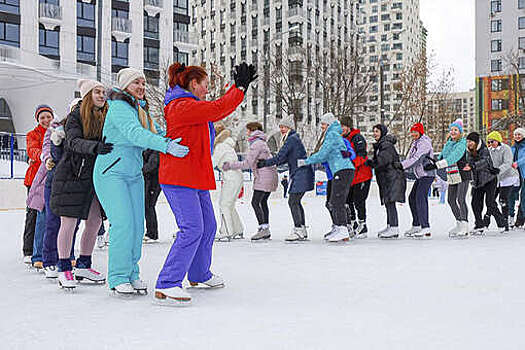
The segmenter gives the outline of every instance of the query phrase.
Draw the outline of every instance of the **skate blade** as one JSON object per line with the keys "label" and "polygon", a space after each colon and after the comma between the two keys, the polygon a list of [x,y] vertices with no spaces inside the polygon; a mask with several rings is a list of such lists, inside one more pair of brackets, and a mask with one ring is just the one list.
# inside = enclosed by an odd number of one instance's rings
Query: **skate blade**
{"label": "skate blade", "polygon": [[422,236],[416,236],[410,237],[416,240],[428,240],[432,239],[432,236],[430,235],[426,235]]}
{"label": "skate blade", "polygon": [[182,307],[191,305],[191,298],[181,298],[177,299],[165,296],[164,294],[156,292],[153,298],[153,304],[161,306],[178,307]]}
{"label": "skate blade", "polygon": [[135,294],[140,296],[144,296],[148,295],[148,290],[146,289],[135,289]]}
{"label": "skate blade", "polygon": [[58,287],[63,290],[67,292],[71,292],[75,290],[76,288],[76,286],[66,286],[62,285],[59,281],[58,283]]}
{"label": "skate blade", "polygon": [[80,284],[92,284],[101,285],[105,283],[106,281],[105,279],[101,280],[93,280],[86,277],[81,277],[75,276],[75,280]]}
{"label": "skate blade", "polygon": [[220,289],[225,287],[225,285],[224,283],[214,286],[210,286],[203,283],[196,283],[192,284],[190,281],[190,285],[186,288],[191,289]]}
{"label": "skate blade", "polygon": [[271,240],[271,238],[265,238],[263,239],[251,240],[252,243],[259,243],[270,242]]}
{"label": "skate blade", "polygon": [[287,244],[299,244],[304,242],[308,242],[311,240],[307,238],[303,239],[289,240],[287,240],[283,241]]}
{"label": "skate blade", "polygon": [[[469,238],[469,237],[469,235],[459,235],[454,236],[449,236],[450,239],[457,240],[464,240]],[[470,236],[470,237],[474,237],[472,236]]]}
{"label": "skate blade", "polygon": [[129,293],[120,293],[114,289],[110,289],[110,295],[115,297],[127,300],[132,299],[136,294],[135,292]]}
{"label": "skate blade", "polygon": [[223,243],[227,243],[232,241],[232,238],[217,238],[216,237],[215,242]]}
{"label": "skate blade", "polygon": [[381,237],[380,235],[379,239],[384,240],[394,240],[399,239],[399,235],[394,235],[396,236],[385,237]]}
{"label": "skate blade", "polygon": [[351,240],[348,238],[346,238],[341,240],[335,241],[329,241],[331,240],[325,241],[329,244],[332,245],[345,244],[350,243]]}

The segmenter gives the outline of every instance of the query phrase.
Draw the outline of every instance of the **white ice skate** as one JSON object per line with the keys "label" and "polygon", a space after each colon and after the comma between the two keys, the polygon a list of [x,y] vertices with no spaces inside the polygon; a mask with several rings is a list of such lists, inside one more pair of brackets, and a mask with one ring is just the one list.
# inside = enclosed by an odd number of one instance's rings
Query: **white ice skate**
{"label": "white ice skate", "polygon": [[191,304],[191,295],[186,292],[187,291],[180,287],[172,287],[174,288],[159,289],[155,289],[155,293],[153,302],[158,305],[167,306],[187,306]]}
{"label": "white ice skate", "polygon": [[60,287],[66,290],[71,290],[75,288],[76,286],[72,272],[73,271],[63,271],[58,273],[58,283]]}
{"label": "white ice skate", "polygon": [[368,230],[366,224],[366,222],[360,220],[357,227],[355,231],[355,239],[363,239],[367,238],[367,234]]}
{"label": "white ice skate", "polygon": [[377,237],[380,238],[381,234],[382,234],[390,230],[390,225],[387,225],[385,228],[379,231],[378,232]]}
{"label": "white ice skate", "polygon": [[306,228],[302,227],[294,227],[291,231],[291,232],[285,239],[286,242],[292,242],[303,241],[307,239],[306,234]]}
{"label": "white ice skate", "polygon": [[422,228],[421,230],[415,233],[414,233],[412,237],[417,239],[430,238],[431,238],[431,232],[430,228]]}
{"label": "white ice skate", "polygon": [[335,227],[337,226],[333,225],[332,224],[331,230],[327,233],[324,235],[324,239],[328,241],[331,235],[333,235],[335,231]]}
{"label": "white ice skate", "polygon": [[460,230],[461,222],[462,221],[456,221],[456,226],[453,227],[449,232],[449,237],[455,237],[459,231]]}
{"label": "white ice skate", "polygon": [[335,226],[335,229],[333,234],[329,236],[328,241],[328,242],[333,243],[347,241],[349,241],[349,234],[347,226]]}
{"label": "white ice skate", "polygon": [[24,256],[23,260],[24,264],[31,266],[32,262],[32,256]]}
{"label": "white ice skate", "polygon": [[240,240],[244,239],[244,235],[242,231],[241,233],[234,234],[232,238],[235,240]]}
{"label": "white ice skate", "polygon": [[421,226],[412,226],[410,229],[404,232],[404,236],[408,238],[411,238],[415,236],[422,230]]}
{"label": "white ice skate", "polygon": [[105,247],[106,247],[106,242],[104,236],[105,235],[99,235],[98,237],[97,235],[97,239],[96,243],[98,248],[101,249]]}
{"label": "white ice skate", "polygon": [[131,282],[131,284],[136,293],[140,295],[146,295],[147,293],[147,284],[143,281],[139,279],[136,280]]}
{"label": "white ice skate", "polygon": [[53,279],[58,278],[58,272],[56,266],[48,266],[44,268],[45,279]]}
{"label": "white ice skate", "polygon": [[98,284],[103,284],[105,281],[105,276],[101,273],[91,268],[75,268],[75,279],[80,282],[81,281],[86,280],[97,283]]}
{"label": "white ice skate", "polygon": [[508,217],[508,222],[509,228],[513,228],[515,225],[515,218],[511,216]]}
{"label": "white ice skate", "polygon": [[388,227],[390,228],[386,231],[379,234],[379,238],[384,239],[395,239],[399,237],[399,228],[397,227]]}
{"label": "white ice skate", "polygon": [[259,227],[258,232],[253,236],[251,238],[252,241],[263,241],[270,240],[271,236],[271,234],[270,230],[268,226],[264,226],[266,227]]}
{"label": "white ice skate", "polygon": [[153,239],[147,236],[144,236],[143,241],[144,244],[148,244],[157,243],[158,241],[158,239]]}
{"label": "white ice skate", "polygon": [[227,234],[222,232],[218,232],[220,233],[216,235],[215,240],[215,241],[220,242],[230,242],[233,238],[233,236]]}
{"label": "white ice skate", "polygon": [[354,238],[356,234],[355,229],[357,227],[357,223],[354,221],[350,221],[347,225],[347,227],[349,235],[350,238]]}
{"label": "white ice skate", "polygon": [[189,282],[192,287],[196,287],[200,284],[201,284],[211,289],[222,288],[225,286],[224,280],[220,276],[213,274],[211,278],[209,280],[202,282]]}
{"label": "white ice skate", "polygon": [[130,296],[136,293],[135,289],[133,287],[130,283],[125,283],[118,285],[111,289],[115,295],[122,296]]}
{"label": "white ice skate", "polygon": [[459,221],[459,226],[458,230],[455,234],[451,235],[450,234],[448,235],[452,238],[467,238],[469,234],[469,230],[468,223],[467,221],[461,221],[460,223]]}

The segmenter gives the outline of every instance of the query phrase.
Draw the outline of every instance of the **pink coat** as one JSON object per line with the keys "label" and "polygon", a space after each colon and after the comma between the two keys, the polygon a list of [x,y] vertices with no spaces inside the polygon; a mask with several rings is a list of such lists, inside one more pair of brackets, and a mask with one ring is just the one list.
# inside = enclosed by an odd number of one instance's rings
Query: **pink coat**
{"label": "pink coat", "polygon": [[249,140],[250,146],[246,158],[242,161],[234,162],[230,164],[230,169],[252,169],[254,177],[253,189],[266,192],[275,192],[278,186],[278,179],[277,170],[275,166],[268,167],[257,169],[257,161],[261,159],[265,160],[272,157],[266,141],[266,135],[261,131],[256,130],[251,134]]}
{"label": "pink coat", "polygon": [[45,206],[44,191],[47,174],[47,170],[45,165],[46,161],[50,156],[50,142],[51,128],[48,128],[45,134],[43,144],[41,156],[41,163],[36,174],[30,189],[27,199],[26,203],[28,207],[39,211],[43,210]]}

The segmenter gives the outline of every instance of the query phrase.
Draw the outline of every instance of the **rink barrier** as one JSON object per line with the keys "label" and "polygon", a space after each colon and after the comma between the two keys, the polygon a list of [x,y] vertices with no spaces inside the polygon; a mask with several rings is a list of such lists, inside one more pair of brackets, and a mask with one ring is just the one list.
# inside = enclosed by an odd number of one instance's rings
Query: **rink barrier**
{"label": "rink barrier", "polygon": [[5,132],[0,132],[0,179],[23,179],[28,166],[28,160],[26,146],[26,135],[24,134],[9,133]]}

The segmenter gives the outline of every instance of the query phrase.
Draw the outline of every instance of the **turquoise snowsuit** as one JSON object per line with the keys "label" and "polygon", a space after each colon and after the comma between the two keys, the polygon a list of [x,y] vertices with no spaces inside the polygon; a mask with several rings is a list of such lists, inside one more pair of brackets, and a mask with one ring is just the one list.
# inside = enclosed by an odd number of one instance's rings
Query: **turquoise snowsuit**
{"label": "turquoise snowsuit", "polygon": [[169,139],[153,133],[143,127],[138,119],[138,109],[136,100],[127,93],[114,89],[109,97],[109,109],[107,113],[103,130],[103,136],[106,142],[114,145],[112,152],[104,155],[98,155],[95,163],[94,174],[94,185],[99,200],[110,222],[109,235],[108,272],[108,282],[110,288],[139,279],[139,271],[138,262],[141,256],[145,214],[144,197],[144,181],[142,172],[143,162],[142,153],[144,149],[150,149],[166,153]]}

